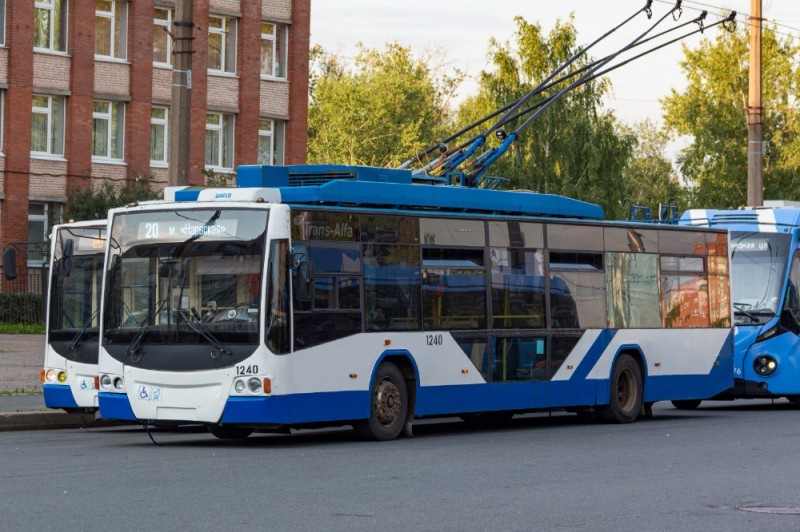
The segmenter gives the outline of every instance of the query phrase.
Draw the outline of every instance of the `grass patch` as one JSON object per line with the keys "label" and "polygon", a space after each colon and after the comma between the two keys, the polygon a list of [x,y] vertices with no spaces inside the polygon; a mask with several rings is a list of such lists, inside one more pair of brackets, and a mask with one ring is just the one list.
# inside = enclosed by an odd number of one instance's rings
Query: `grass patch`
{"label": "grass patch", "polygon": [[45,334],[45,324],[28,324],[10,323],[0,322],[0,334]]}
{"label": "grass patch", "polygon": [[8,390],[0,390],[0,396],[10,396],[31,395],[42,395],[44,392],[28,389],[29,390],[18,388]]}

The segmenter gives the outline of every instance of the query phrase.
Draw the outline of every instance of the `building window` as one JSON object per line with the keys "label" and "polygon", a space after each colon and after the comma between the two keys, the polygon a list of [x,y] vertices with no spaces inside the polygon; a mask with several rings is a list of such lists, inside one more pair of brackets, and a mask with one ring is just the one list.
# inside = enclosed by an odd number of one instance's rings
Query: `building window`
{"label": "building window", "polygon": [[57,51],[66,52],[67,14],[67,0],[36,0],[34,5],[35,9],[34,20],[34,48],[42,50]]}
{"label": "building window", "polygon": [[219,72],[235,73],[236,53],[236,19],[231,17],[213,16],[209,16],[208,57],[208,70]]}
{"label": "building window", "polygon": [[172,9],[156,7],[154,11],[153,61],[155,65],[171,66],[172,44],[172,39],[170,34],[172,22]]}
{"label": "building window", "polygon": [[4,146],[3,139],[4,141],[4,103],[5,91],[0,90],[0,152],[1,154]]}
{"label": "building window", "polygon": [[96,0],[95,37],[95,56],[122,59],[126,59],[127,27],[127,2],[122,0]]}
{"label": "building window", "polygon": [[286,78],[286,47],[288,26],[266,22],[261,22],[261,75],[267,77]]}
{"label": "building window", "polygon": [[5,46],[5,38],[6,4],[5,0],[0,0],[0,46]]}
{"label": "building window", "polygon": [[165,107],[161,107],[153,106],[151,112],[151,163],[158,165],[165,165],[168,161],[168,140],[169,136],[168,123],[169,110]]}
{"label": "building window", "polygon": [[97,158],[123,160],[124,132],[124,102],[96,101],[93,104],[93,125],[92,154],[93,158]]}
{"label": "building window", "polygon": [[258,164],[273,165],[283,165],[283,150],[285,134],[285,122],[276,120],[261,118],[259,124]]}
{"label": "building window", "polygon": [[52,226],[61,222],[61,208],[60,204],[54,203],[44,203],[32,202],[29,204],[28,219],[28,233],[27,240],[29,243],[28,248],[27,265],[30,267],[41,267],[47,263],[49,256],[49,246],[48,237]]}
{"label": "building window", "polygon": [[205,163],[207,168],[214,170],[229,171],[233,169],[234,115],[230,114],[216,113],[207,113]]}
{"label": "building window", "polygon": [[41,155],[63,155],[64,135],[64,98],[57,96],[33,95],[32,102],[32,126],[31,153]]}

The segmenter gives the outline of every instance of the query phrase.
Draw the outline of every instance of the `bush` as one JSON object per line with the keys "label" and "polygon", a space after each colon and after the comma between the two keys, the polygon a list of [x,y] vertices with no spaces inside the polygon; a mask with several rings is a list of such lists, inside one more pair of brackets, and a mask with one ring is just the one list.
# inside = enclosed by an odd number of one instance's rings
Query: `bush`
{"label": "bush", "polygon": [[18,292],[12,292],[8,293],[0,293],[0,322],[18,324],[40,324],[44,323],[43,305],[42,296],[37,294]]}

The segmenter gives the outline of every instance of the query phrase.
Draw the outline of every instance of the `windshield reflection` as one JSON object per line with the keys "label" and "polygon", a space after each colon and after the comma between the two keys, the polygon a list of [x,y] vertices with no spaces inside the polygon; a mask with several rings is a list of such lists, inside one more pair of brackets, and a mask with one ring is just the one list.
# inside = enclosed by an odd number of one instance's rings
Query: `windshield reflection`
{"label": "windshield reflection", "polygon": [[141,356],[140,344],[211,344],[217,353],[226,353],[224,346],[230,344],[257,344],[259,328],[259,307],[267,218],[267,210],[194,209],[181,211],[153,211],[118,214],[113,221],[104,321],[104,342],[127,345],[128,356]]}
{"label": "windshield reflection", "polygon": [[790,235],[749,232],[732,232],[731,237],[731,247],[733,274],[732,279],[732,293],[737,323],[744,324],[763,323],[775,315],[778,309],[789,253],[791,241]]}

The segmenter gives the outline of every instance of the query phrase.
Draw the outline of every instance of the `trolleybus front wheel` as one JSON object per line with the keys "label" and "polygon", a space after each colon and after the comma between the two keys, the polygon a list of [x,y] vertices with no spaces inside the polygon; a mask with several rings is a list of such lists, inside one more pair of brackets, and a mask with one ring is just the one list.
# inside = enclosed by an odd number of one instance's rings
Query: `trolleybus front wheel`
{"label": "trolleybus front wheel", "polygon": [[629,423],[635,421],[643,407],[643,385],[641,371],[637,362],[630,355],[622,353],[618,358],[613,368],[611,379],[609,404],[597,407],[598,417],[603,421],[617,423]]}
{"label": "trolleybus front wheel", "polygon": [[355,425],[356,430],[360,435],[374,440],[385,441],[395,439],[403,431],[408,411],[408,396],[406,384],[403,374],[395,364],[384,362],[378,368],[371,387],[370,412],[369,418]]}

